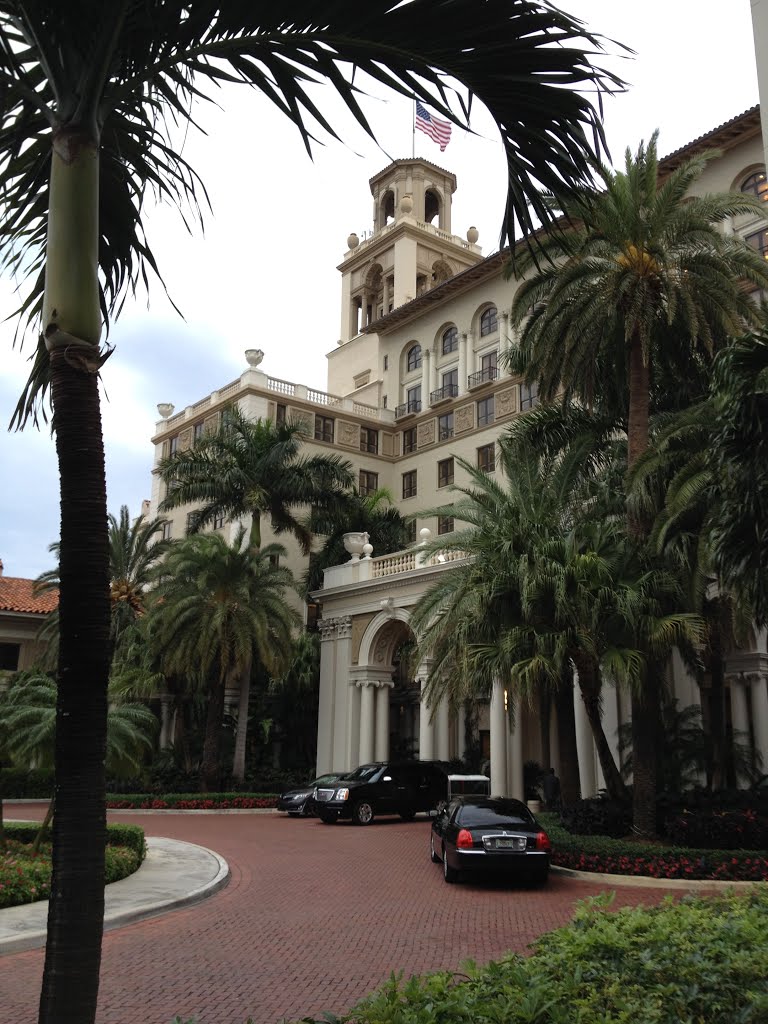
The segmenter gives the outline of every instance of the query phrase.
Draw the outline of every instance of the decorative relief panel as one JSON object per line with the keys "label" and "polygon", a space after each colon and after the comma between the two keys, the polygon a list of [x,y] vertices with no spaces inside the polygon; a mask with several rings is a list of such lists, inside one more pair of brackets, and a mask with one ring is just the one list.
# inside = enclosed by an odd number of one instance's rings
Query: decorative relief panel
{"label": "decorative relief panel", "polygon": [[346,447],[354,448],[359,450],[360,446],[360,428],[358,424],[352,423],[347,421],[339,420],[337,423],[338,428],[337,439],[339,445]]}
{"label": "decorative relief panel", "polygon": [[460,407],[455,410],[454,423],[454,429],[457,434],[474,428],[474,414],[475,408],[474,403]]}
{"label": "decorative relief panel", "polygon": [[435,420],[431,419],[419,424],[417,428],[417,448],[421,448],[435,443]]}
{"label": "decorative relief panel", "polygon": [[218,430],[219,420],[219,413],[214,413],[204,419],[204,434],[209,435],[214,433]]}
{"label": "decorative relief panel", "polygon": [[183,451],[188,449],[192,446],[193,432],[192,427],[187,427],[179,433],[178,448],[179,451]]}
{"label": "decorative relief panel", "polygon": [[386,456],[395,456],[399,455],[399,436],[382,431],[381,436],[382,454]]}
{"label": "decorative relief panel", "polygon": [[351,658],[352,664],[358,664],[360,648],[363,636],[369,624],[374,617],[374,613],[356,616],[352,620],[352,656]]}
{"label": "decorative relief panel", "polygon": [[516,386],[497,391],[495,398],[495,412],[496,420],[513,414],[517,412],[517,398],[518,390]]}

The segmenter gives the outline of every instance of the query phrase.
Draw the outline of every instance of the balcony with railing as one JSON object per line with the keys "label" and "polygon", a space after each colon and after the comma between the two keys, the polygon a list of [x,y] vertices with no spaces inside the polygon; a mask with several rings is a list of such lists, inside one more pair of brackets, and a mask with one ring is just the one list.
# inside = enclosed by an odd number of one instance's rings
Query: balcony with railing
{"label": "balcony with railing", "polygon": [[430,392],[430,405],[433,406],[449,400],[458,396],[458,384],[449,384]]}
{"label": "balcony with railing", "polygon": [[398,419],[421,412],[422,407],[422,403],[420,399],[403,403],[397,406],[395,412],[395,418]]}
{"label": "balcony with railing", "polygon": [[468,389],[473,390],[485,384],[495,381],[499,375],[499,371],[497,366],[490,366],[484,368],[477,372],[468,376]]}

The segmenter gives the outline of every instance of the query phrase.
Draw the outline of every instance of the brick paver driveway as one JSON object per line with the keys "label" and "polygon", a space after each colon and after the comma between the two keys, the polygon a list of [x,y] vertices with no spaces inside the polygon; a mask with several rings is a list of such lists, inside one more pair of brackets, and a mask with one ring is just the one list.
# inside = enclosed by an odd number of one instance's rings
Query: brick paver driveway
{"label": "brick paver driveway", "polygon": [[[250,1014],[257,1024],[346,1009],[395,970],[411,973],[459,966],[466,957],[484,962],[510,950],[523,951],[539,934],[568,921],[575,901],[600,891],[598,886],[556,877],[543,889],[443,883],[441,868],[428,860],[428,822],[380,821],[365,828],[267,815],[110,815],[111,819],[141,824],[147,833],[201,843],[225,856],[233,873],[228,887],[200,905],[113,931],[105,936],[98,1024],[168,1024],[176,1014],[203,1024],[242,1024]],[[0,957],[0,1021],[4,1024],[26,1024],[35,1020],[43,960],[42,950]],[[659,901],[665,893],[647,888],[618,891],[616,904]],[[39,808],[13,807],[14,816],[39,817]]]}

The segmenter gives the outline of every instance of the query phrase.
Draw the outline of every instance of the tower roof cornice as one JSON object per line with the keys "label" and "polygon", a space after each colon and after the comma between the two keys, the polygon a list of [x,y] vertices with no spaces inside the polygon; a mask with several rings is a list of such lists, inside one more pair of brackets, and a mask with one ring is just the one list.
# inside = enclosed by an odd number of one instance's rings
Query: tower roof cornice
{"label": "tower roof cornice", "polygon": [[421,157],[417,158],[397,158],[376,174],[369,179],[369,184],[373,193],[376,184],[392,175],[394,169],[399,167],[403,168],[421,166],[439,174],[450,181],[452,194],[457,188],[457,179],[454,173]]}

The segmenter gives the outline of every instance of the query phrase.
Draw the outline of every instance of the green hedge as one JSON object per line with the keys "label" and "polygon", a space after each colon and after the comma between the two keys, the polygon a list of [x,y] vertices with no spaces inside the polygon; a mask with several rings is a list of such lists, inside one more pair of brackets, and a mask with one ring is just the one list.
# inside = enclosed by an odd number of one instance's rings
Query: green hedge
{"label": "green hedge", "polygon": [[557,866],[586,871],[648,877],[693,880],[710,879],[728,881],[760,881],[768,879],[768,852],[749,850],[707,850],[636,842],[599,836],[573,835],[556,823],[550,815],[538,815],[553,844],[552,863]]}
{"label": "green hedge", "polygon": [[460,975],[440,973],[414,977],[405,982],[395,976],[340,1019],[327,1014],[323,1019],[349,1024],[764,1024],[768,1017],[768,890],[757,886],[747,892],[714,898],[690,898],[653,908],[635,907],[607,913],[602,907],[610,898],[590,900],[578,907],[572,923],[540,938],[531,957],[511,955],[482,968],[466,963]]}
{"label": "green hedge", "polygon": [[54,787],[54,776],[51,770],[44,770],[9,768],[0,768],[0,792],[4,799],[24,799],[51,798]]}
{"label": "green hedge", "polygon": [[251,793],[224,792],[207,794],[193,793],[174,793],[159,795],[143,793],[133,794],[107,794],[107,807],[111,809],[204,809],[208,810],[219,809],[254,808],[267,809],[276,807],[278,795],[268,793]]}
{"label": "green hedge", "polygon": [[[50,844],[45,836],[38,854],[33,854],[30,846],[40,828],[33,824],[9,823],[6,827],[7,844],[5,850],[0,852],[0,908],[14,906],[48,898],[50,894],[51,860]],[[105,851],[105,885],[120,880],[136,871],[143,861],[146,850],[143,829],[130,825],[107,825],[107,845]]]}

